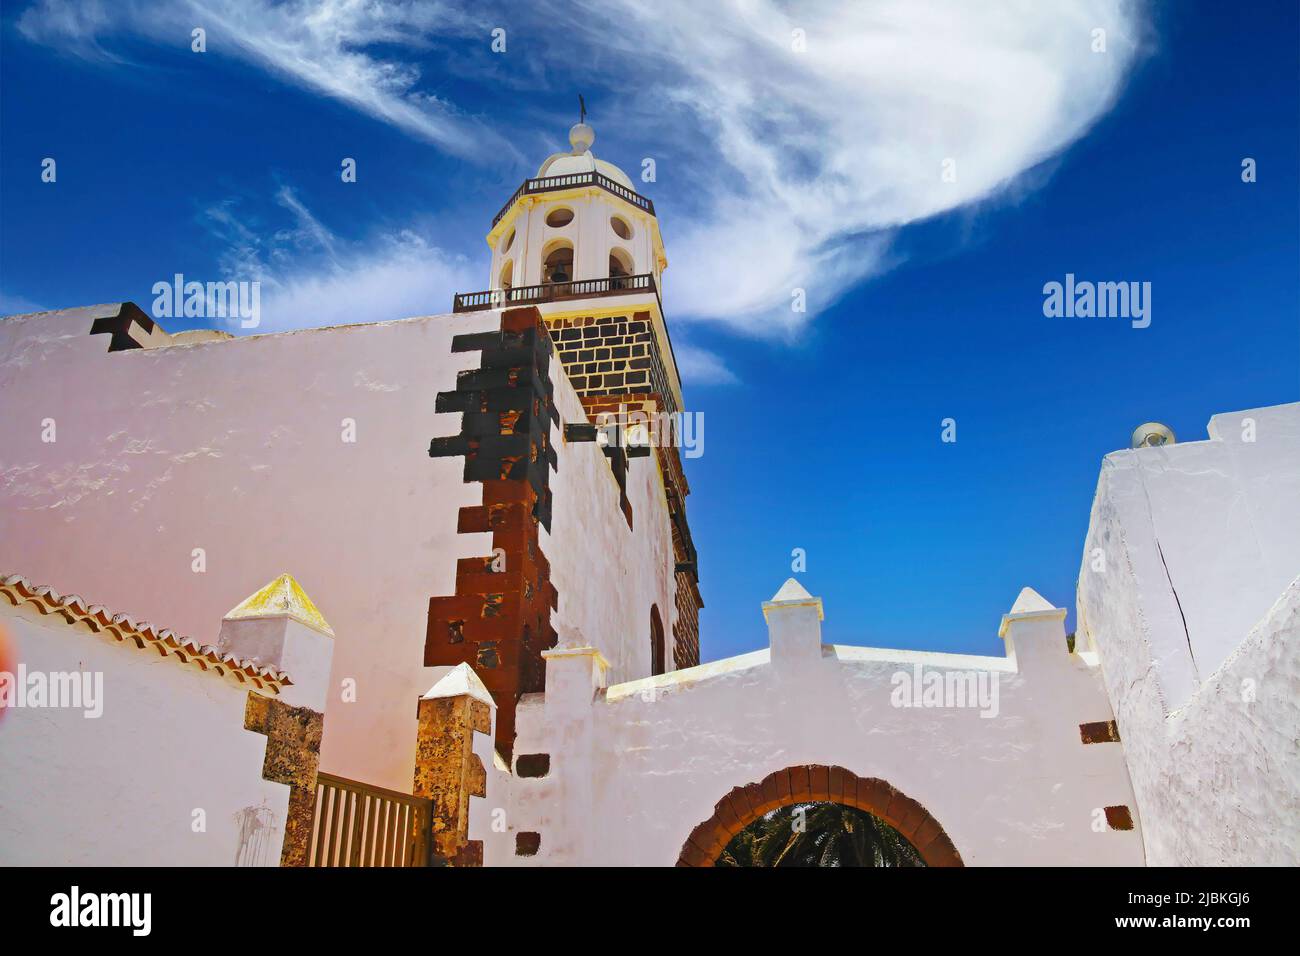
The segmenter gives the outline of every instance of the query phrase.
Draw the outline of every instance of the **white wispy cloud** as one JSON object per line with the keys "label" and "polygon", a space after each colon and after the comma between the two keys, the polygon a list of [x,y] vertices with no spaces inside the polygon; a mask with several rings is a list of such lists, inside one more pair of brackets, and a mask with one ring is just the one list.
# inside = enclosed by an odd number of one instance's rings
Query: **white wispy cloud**
{"label": "white wispy cloud", "polygon": [[[534,142],[539,131],[498,119],[493,129],[442,99],[421,80],[420,53],[451,37],[484,47],[496,21],[509,28],[513,52],[559,89],[600,82],[637,139],[673,167],[687,214],[673,214],[666,299],[673,318],[714,321],[745,335],[788,336],[862,280],[889,267],[890,238],[901,227],[958,209],[1014,196],[1018,178],[1082,137],[1114,103],[1142,47],[1146,9],[1136,0],[812,0],[794,5],[767,0],[541,0],[484,14],[478,5],[347,0],[194,0],[164,15],[136,0],[42,0],[20,18],[18,27],[29,39],[99,52],[113,32],[133,32],[173,44],[201,21],[211,26],[209,46],[342,102],[459,156],[482,162],[521,162],[513,142]],[[440,258],[439,275],[456,275],[456,260],[432,248],[398,245],[370,252],[377,276],[424,285],[426,273],[402,268],[409,254]],[[295,302],[309,308],[309,293],[335,295],[337,271],[325,254],[319,282],[299,274]],[[689,361],[700,375],[718,375],[718,357],[697,350]],[[808,312],[791,310],[795,289],[805,289]],[[499,79],[484,76],[485,90],[501,94]],[[483,285],[481,270],[470,270],[467,287]],[[1098,29],[1105,32],[1105,52],[1094,51]],[[956,181],[943,180],[946,160]]]}
{"label": "white wispy cloud", "polygon": [[273,285],[263,290],[262,331],[380,321],[448,312],[454,294],[476,286],[480,271],[476,264],[451,256],[414,232],[401,232],[360,246],[348,269],[320,270],[308,264],[281,274]]}
{"label": "white wispy cloud", "polygon": [[[618,45],[621,91],[687,108],[699,125],[694,131],[664,127],[665,149],[695,137],[713,145],[717,165],[692,169],[690,176],[707,194],[702,213],[674,229],[669,288],[675,315],[717,319],[741,330],[777,333],[796,330],[808,317],[791,310],[792,289],[804,288],[811,315],[884,266],[890,232],[896,228],[996,196],[1015,178],[1080,138],[1114,102],[1139,51],[1143,10],[1127,0],[981,0],[875,0],[780,4],[767,0],[709,4],[673,0],[647,5],[630,0],[581,3],[568,22],[589,44]],[[1094,52],[1094,30],[1105,30],[1105,53]],[[943,180],[944,160],[953,160],[955,183]],[[556,2],[547,12],[554,17],[573,6]]]}
{"label": "white wispy cloud", "polygon": [[675,344],[674,349],[674,356],[679,373],[684,381],[698,385],[726,385],[735,384],[740,380],[733,370],[727,366],[724,359],[715,353],[691,344]]}
{"label": "white wispy cloud", "polygon": [[[153,0],[40,0],[18,18],[17,29],[31,41],[62,47],[81,55],[117,59],[105,46],[113,36],[130,33],[188,52],[193,28],[206,30],[207,56],[230,56],[249,62],[302,87],[340,101],[433,144],[452,155],[494,162],[521,159],[510,138],[462,111],[422,83],[422,70],[409,59],[427,48],[429,37],[487,36],[490,28],[479,20],[473,4],[458,5],[440,0],[389,2],[377,0],[185,0],[161,5]],[[404,50],[408,59],[399,59],[391,50]]]}
{"label": "white wispy cloud", "polygon": [[228,200],[204,211],[209,232],[225,250],[219,263],[224,278],[261,282],[261,332],[380,321],[439,313],[447,310],[455,293],[473,288],[481,279],[479,265],[442,250],[431,238],[412,229],[377,232],[359,239],[342,239],[326,228],[291,188],[281,187],[275,197],[288,222],[275,225],[246,221],[237,201]]}

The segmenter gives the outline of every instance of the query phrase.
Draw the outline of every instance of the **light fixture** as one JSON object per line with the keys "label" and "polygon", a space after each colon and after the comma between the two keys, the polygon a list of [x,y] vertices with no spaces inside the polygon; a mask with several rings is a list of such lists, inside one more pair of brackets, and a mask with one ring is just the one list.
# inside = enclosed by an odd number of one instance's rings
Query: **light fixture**
{"label": "light fixture", "polygon": [[1168,426],[1158,422],[1147,422],[1137,427],[1133,432],[1131,438],[1131,447],[1135,449],[1147,447],[1156,447],[1175,444],[1176,440],[1174,432]]}

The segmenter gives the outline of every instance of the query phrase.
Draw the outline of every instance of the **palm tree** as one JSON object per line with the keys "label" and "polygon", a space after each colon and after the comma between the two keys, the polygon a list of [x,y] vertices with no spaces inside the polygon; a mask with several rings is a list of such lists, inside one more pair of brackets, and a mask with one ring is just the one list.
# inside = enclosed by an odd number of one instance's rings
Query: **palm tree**
{"label": "palm tree", "polygon": [[816,866],[843,867],[900,867],[925,865],[916,850],[896,829],[869,812],[833,803],[801,803],[778,808],[756,820],[734,837],[723,850],[716,865],[733,867]]}

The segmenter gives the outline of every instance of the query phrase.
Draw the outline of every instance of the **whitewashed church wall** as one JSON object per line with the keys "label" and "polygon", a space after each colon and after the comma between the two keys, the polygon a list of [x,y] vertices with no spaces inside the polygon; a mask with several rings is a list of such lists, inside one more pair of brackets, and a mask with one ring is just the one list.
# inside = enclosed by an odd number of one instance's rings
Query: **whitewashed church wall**
{"label": "whitewashed church wall", "polygon": [[[561,644],[590,644],[599,648],[611,665],[612,680],[627,680],[651,673],[651,607],[657,606],[665,632],[665,667],[673,669],[673,629],[676,617],[674,559],[669,515],[656,457],[633,458],[628,461],[626,492],[633,515],[633,527],[629,528],[620,509],[618,486],[603,452],[592,442],[564,443],[560,430],[551,435],[559,451],[559,467],[551,476],[553,510],[551,531],[541,531],[542,547],[551,565],[552,582],[559,593],[559,609],[553,618]],[[587,421],[582,406],[566,377],[556,376],[555,403],[563,422]]]}
{"label": "whitewashed church wall", "polygon": [[1153,865],[1248,863],[1297,859],[1296,775],[1300,764],[1296,642],[1280,599],[1300,570],[1300,404],[1215,415],[1209,426],[1211,440],[1111,454],[1104,460],[1079,577],[1078,602],[1079,638],[1098,649],[1142,814],[1148,859]]}
{"label": "whitewashed church wall", "polygon": [[[444,316],[109,353],[107,335],[89,335],[92,309],[5,319],[0,325],[0,458],[0,568],[168,626],[203,643],[216,643],[221,618],[236,600],[288,570],[312,597],[337,634],[320,769],[409,793],[414,767],[415,701],[433,682],[423,662],[429,596],[454,593],[456,559],[491,552],[490,535],[457,535],[458,509],[481,503],[482,485],[463,482],[463,458],[429,458],[429,439],[458,432],[460,415],[434,414],[436,394],[454,388],[457,370],[478,367],[479,353],[451,353],[451,336],[499,327],[498,313]],[[56,442],[42,442],[42,420],[57,423]],[[356,442],[343,442],[344,418],[356,421]],[[343,700],[343,681],[355,681],[355,702]],[[196,573],[193,549],[204,551],[205,569]]]}
{"label": "whitewashed church wall", "polygon": [[[554,658],[548,664],[548,693],[527,698],[518,710],[518,752],[550,753],[551,771],[547,778],[490,781],[489,807],[504,807],[512,828],[541,834],[541,851],[534,857],[515,857],[510,841],[488,837],[485,847],[488,865],[673,865],[693,829],[712,815],[715,803],[736,787],[759,782],[769,773],[799,764],[842,766],[861,777],[880,777],[924,806],[946,831],[967,865],[1031,864],[1141,865],[1144,853],[1138,832],[1109,829],[1104,823],[1103,807],[1134,805],[1119,743],[1083,744],[1078,725],[1111,718],[1096,664],[1067,651],[1061,620],[1012,624],[1016,658],[986,658],[826,645],[820,657],[802,668],[773,665],[767,650],[603,689],[589,701],[580,689],[557,697],[551,686]],[[987,718],[975,707],[895,707],[896,675],[920,664],[925,670],[982,672],[999,684],[998,713]]]}
{"label": "whitewashed church wall", "polygon": [[102,673],[102,714],[92,718],[73,708],[6,708],[0,716],[0,865],[258,865],[279,866],[290,787],[261,779],[267,737],[243,728],[248,689],[158,655],[157,651],[124,646],[78,625],[0,600],[0,622],[13,644],[9,652],[30,671]]}
{"label": "whitewashed church wall", "polygon": [[1219,866],[1300,865],[1300,581],[1299,577],[1220,669],[1202,685],[1184,707],[1160,722],[1148,719],[1154,712],[1130,708],[1136,730],[1125,733],[1125,750],[1140,792],[1149,862],[1153,865]]}
{"label": "whitewashed church wall", "polygon": [[[102,307],[16,317],[0,322],[0,405],[12,411],[0,423],[0,569],[170,627],[203,643],[215,643],[221,618],[234,601],[288,570],[317,602],[337,633],[320,769],[409,793],[414,769],[414,701],[431,686],[433,669],[422,667],[429,597],[454,593],[456,559],[491,553],[491,534],[456,534],[459,508],[482,503],[482,485],[463,482],[463,458],[429,458],[430,438],[458,433],[461,415],[434,413],[436,394],[454,389],[457,371],[479,367],[479,352],[451,352],[452,336],[499,328],[499,312],[451,315],[107,353],[108,335],[89,335],[93,316],[115,311]],[[609,464],[593,443],[566,444],[555,429],[560,468],[553,474],[554,512],[551,533],[541,535],[560,597],[554,621],[561,637],[575,627],[597,640],[623,680],[650,672],[650,607],[657,603],[663,621],[670,667],[674,610],[671,535],[654,459],[634,459],[626,483],[636,531],[627,529]],[[552,371],[563,422],[587,420],[557,362]],[[55,442],[41,441],[45,420],[55,422]],[[355,442],[344,442],[345,419],[355,422]]]}

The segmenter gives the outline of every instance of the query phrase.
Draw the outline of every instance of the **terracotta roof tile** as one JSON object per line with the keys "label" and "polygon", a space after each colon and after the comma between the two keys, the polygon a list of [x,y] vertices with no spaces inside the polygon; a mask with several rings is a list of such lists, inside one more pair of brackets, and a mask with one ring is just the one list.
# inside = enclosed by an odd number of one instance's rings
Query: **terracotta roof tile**
{"label": "terracotta roof tile", "polygon": [[0,592],[15,606],[31,604],[43,614],[57,614],[71,624],[83,623],[96,633],[104,633],[123,643],[129,640],[139,649],[151,648],[182,665],[189,666],[274,694],[293,683],[288,675],[254,659],[240,659],[220,651],[212,645],[201,645],[193,639],[133,618],[123,613],[115,613],[100,605],[93,605],[77,595],[62,595],[49,586],[34,586],[21,576],[0,574]]}

